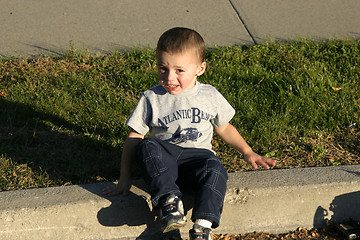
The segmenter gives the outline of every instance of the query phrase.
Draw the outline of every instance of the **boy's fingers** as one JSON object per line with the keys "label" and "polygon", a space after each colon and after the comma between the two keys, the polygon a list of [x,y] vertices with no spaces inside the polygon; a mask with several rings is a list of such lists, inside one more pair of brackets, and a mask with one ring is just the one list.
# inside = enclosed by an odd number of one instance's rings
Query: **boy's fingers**
{"label": "boy's fingers", "polygon": [[266,169],[270,169],[269,165],[264,161],[263,161],[260,163],[261,165],[262,166]]}
{"label": "boy's fingers", "polygon": [[[271,167],[275,166],[276,162],[276,160],[269,158],[261,158],[261,160],[260,158],[258,162],[257,160],[257,163],[266,169],[270,169],[270,166],[273,166]],[[255,168],[253,164],[251,164],[256,171],[257,167]],[[255,164],[256,166],[256,163]]]}
{"label": "boy's fingers", "polygon": [[102,189],[102,193],[105,194],[109,193],[111,191],[110,187],[105,187],[107,188]]}
{"label": "boy's fingers", "polygon": [[250,161],[250,164],[255,171],[258,167],[257,164],[257,163],[252,161],[251,163]]}
{"label": "boy's fingers", "polygon": [[259,165],[266,169],[270,169],[270,167],[274,167],[276,164],[276,160],[271,158],[264,157],[260,157],[262,156],[256,154],[255,156],[246,158],[245,160],[251,165],[254,170],[257,170],[258,166]]}
{"label": "boy's fingers", "polygon": [[275,166],[277,161],[275,159],[267,158],[267,161],[269,165],[274,166]]}
{"label": "boy's fingers", "polygon": [[266,169],[270,169],[269,165],[273,167],[274,166],[276,165],[276,160],[269,158],[263,158],[263,165]]}
{"label": "boy's fingers", "polygon": [[113,185],[109,186],[103,189],[102,192],[104,195],[113,196],[119,193],[119,190],[118,190],[116,185]]}

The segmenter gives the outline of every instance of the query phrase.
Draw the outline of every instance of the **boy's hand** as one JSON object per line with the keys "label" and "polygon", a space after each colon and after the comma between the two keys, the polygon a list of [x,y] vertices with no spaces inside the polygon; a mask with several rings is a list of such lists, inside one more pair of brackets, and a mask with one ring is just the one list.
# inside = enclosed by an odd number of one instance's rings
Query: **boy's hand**
{"label": "boy's hand", "polygon": [[131,178],[120,178],[117,184],[113,185],[107,187],[102,190],[102,194],[109,196],[113,196],[121,194],[124,196],[127,196],[131,187]]}
{"label": "boy's hand", "polygon": [[252,151],[252,150],[236,129],[236,128],[229,123],[228,123],[221,127],[214,127],[215,131],[225,142],[229,144],[237,150],[244,155],[246,162],[248,162],[255,170],[258,168],[258,164],[266,169],[270,169],[270,166],[275,166],[276,162],[276,160],[269,158],[263,157],[259,155]]}
{"label": "boy's hand", "polygon": [[270,169],[270,166],[273,166],[272,167],[276,165],[276,160],[269,158],[263,157],[258,154],[254,152],[252,152],[244,156],[245,157],[245,161],[249,163],[255,170],[258,168],[258,164],[266,169]]}

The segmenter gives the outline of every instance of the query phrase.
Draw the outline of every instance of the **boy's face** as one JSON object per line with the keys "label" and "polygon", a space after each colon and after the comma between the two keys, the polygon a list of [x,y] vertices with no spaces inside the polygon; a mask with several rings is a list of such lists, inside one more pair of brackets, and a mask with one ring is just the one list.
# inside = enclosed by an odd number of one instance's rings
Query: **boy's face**
{"label": "boy's face", "polygon": [[200,62],[198,57],[195,53],[195,51],[190,50],[180,53],[174,53],[162,52],[158,57],[158,77],[161,84],[165,89],[165,90],[171,94],[176,95],[180,93],[184,90],[190,89],[195,86],[196,78],[204,73],[206,66],[206,62]]}

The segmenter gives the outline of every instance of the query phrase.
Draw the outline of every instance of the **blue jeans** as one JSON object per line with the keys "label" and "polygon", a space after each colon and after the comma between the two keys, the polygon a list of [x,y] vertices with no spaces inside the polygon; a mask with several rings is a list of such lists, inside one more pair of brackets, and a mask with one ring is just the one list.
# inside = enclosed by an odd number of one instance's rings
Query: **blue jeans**
{"label": "blue jeans", "polygon": [[185,148],[150,137],[143,140],[138,144],[136,151],[136,158],[144,179],[149,186],[153,206],[157,207],[160,198],[171,194],[183,196],[177,184],[177,180],[184,182],[189,186],[193,186],[193,190],[195,190],[195,199],[192,217],[192,221],[199,219],[205,219],[213,222],[213,228],[219,227],[220,217],[223,208],[223,204],[226,190],[226,185],[228,177],[227,173],[223,165],[219,159],[212,151],[205,149]]}

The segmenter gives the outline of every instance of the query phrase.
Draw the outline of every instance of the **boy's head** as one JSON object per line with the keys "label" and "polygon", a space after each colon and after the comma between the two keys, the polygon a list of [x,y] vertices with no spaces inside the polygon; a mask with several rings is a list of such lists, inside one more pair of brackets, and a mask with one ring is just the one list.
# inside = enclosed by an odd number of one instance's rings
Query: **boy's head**
{"label": "boy's head", "polygon": [[166,52],[172,54],[181,53],[185,51],[192,50],[198,57],[200,63],[204,61],[205,57],[205,44],[203,39],[199,33],[194,30],[186,28],[181,27],[177,27],[169,30],[163,33],[159,39],[157,44],[156,55],[157,59],[162,52]]}
{"label": "boy's head", "polygon": [[158,42],[156,52],[156,56],[158,67],[158,74],[160,82],[165,89],[171,94],[176,95],[183,91],[194,87],[196,82],[196,77],[201,75],[204,73],[206,66],[204,59],[205,51],[205,46],[203,38],[196,31],[186,28],[181,28],[177,27],[169,30],[162,34]]}

